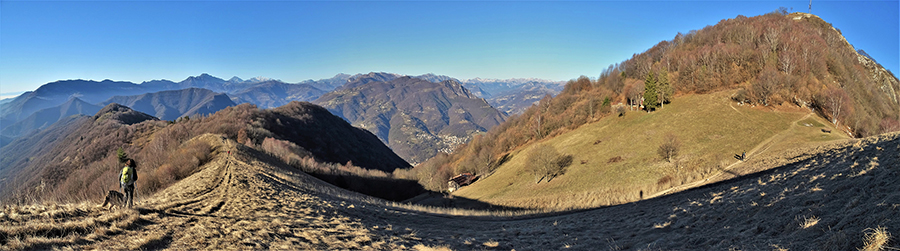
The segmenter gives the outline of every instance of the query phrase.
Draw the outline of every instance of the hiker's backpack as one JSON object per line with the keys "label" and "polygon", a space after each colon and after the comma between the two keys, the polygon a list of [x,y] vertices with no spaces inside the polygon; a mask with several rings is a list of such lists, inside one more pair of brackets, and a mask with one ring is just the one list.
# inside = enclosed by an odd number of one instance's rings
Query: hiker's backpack
{"label": "hiker's backpack", "polygon": [[120,181],[123,184],[130,184],[134,182],[134,168],[129,166],[125,166],[122,170]]}

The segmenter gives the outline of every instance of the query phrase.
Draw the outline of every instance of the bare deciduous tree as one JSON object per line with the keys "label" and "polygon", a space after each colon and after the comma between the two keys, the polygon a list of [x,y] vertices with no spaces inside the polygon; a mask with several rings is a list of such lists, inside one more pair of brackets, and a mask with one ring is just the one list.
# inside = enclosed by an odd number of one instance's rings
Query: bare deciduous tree
{"label": "bare deciduous tree", "polygon": [[573,162],[573,157],[569,155],[563,157],[554,147],[547,145],[539,145],[532,149],[529,153],[527,160],[530,170],[534,176],[537,183],[545,179],[549,182],[551,180],[555,177],[564,174],[566,168]]}
{"label": "bare deciduous tree", "polygon": [[819,95],[817,102],[820,107],[830,115],[833,124],[837,126],[840,119],[851,117],[852,110],[851,99],[845,91],[839,87],[831,87]]}
{"label": "bare deciduous tree", "polygon": [[679,152],[681,144],[675,135],[671,133],[665,134],[664,143],[660,145],[658,149],[658,153],[662,159],[670,163],[672,159],[676,158]]}

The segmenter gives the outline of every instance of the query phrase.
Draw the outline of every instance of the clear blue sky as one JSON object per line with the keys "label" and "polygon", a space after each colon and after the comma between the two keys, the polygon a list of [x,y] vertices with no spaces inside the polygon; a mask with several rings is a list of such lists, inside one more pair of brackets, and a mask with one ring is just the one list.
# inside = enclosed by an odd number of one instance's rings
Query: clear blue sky
{"label": "clear blue sky", "polygon": [[[597,77],[608,65],[623,61],[663,40],[739,15],[754,16],[770,12],[782,6],[805,12],[809,1],[601,1],[569,2],[548,1],[400,2],[202,1],[5,1],[0,1],[0,93],[34,90],[40,85],[60,79],[108,79],[138,82],[155,79],[179,80],[205,72],[222,78],[265,76],[289,82],[327,78],[339,73],[361,73],[382,71],[413,75],[431,72],[464,79],[477,77],[488,78],[534,77],[556,80],[567,80],[583,75]],[[892,72],[898,73],[898,30],[898,1],[814,1],[812,11],[841,30],[851,44],[866,51]]]}

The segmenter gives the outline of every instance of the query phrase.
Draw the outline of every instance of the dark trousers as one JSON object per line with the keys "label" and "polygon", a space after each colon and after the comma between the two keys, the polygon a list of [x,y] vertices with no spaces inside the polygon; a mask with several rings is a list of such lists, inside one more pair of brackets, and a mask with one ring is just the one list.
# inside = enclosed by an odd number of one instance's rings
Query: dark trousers
{"label": "dark trousers", "polygon": [[126,207],[130,208],[133,206],[134,188],[134,184],[130,184],[132,185],[124,185],[125,205]]}

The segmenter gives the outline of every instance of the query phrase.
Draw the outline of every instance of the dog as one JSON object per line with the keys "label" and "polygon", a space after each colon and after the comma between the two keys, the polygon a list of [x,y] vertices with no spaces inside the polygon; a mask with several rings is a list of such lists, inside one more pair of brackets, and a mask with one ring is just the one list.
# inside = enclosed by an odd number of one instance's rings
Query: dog
{"label": "dog", "polygon": [[123,207],[125,203],[125,195],[117,191],[113,190],[109,190],[104,202],[101,207],[109,207],[106,209],[110,209],[114,206],[116,206]]}

